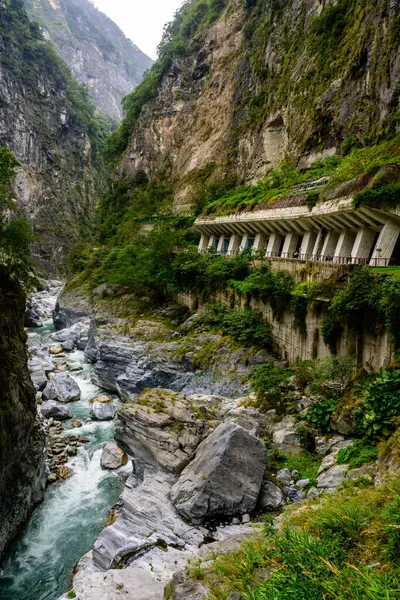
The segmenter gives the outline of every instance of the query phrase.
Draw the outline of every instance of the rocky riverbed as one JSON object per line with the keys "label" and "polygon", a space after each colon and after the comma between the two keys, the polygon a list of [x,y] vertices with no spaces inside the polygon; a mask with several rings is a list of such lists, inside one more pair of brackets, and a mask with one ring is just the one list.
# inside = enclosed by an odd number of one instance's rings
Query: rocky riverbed
{"label": "rocky riverbed", "polygon": [[[64,507],[57,506],[57,514],[68,520],[71,507],[76,520],[84,520],[76,535],[79,543],[62,574],[42,592],[35,580],[26,600],[54,600],[70,585],[73,589],[61,599],[75,596],[83,600],[113,599],[142,600],[162,600],[165,587],[173,584],[175,599],[204,598],[208,592],[201,584],[188,580],[186,569],[187,561],[206,561],[209,554],[229,552],[260,529],[262,512],[279,510],[285,503],[299,503],[335,488],[346,477],[358,476],[336,462],[339,448],[353,443],[340,435],[316,439],[321,464],[316,485],[296,470],[280,469],[271,481],[263,438],[267,435],[276,450],[301,451],[296,419],[290,414],[279,415],[275,408],[264,414],[254,406],[246,381],[253,365],[276,360],[263,351],[231,347],[224,337],[196,329],[196,317],[191,317],[172,331],[157,315],[153,321],[140,317],[129,325],[104,313],[104,309],[73,295],[73,301],[60,297],[56,305],[57,283],[36,299],[29,301],[42,320],[42,328],[28,333],[29,362],[47,442],[48,484],[53,484],[36,516],[36,526],[42,527],[41,519],[53,520],[48,511],[70,486],[71,496]],[[15,573],[16,566],[29,552],[29,543],[25,541],[25,554],[17,543],[4,569],[9,582],[4,598],[14,600],[29,582],[29,567],[22,570],[25,579]],[[292,399],[297,413],[306,410],[316,399],[303,397],[292,384]],[[65,545],[65,531],[62,526],[59,538],[52,527],[53,545]],[[90,506],[101,507],[96,518],[86,516]],[[93,472],[90,490],[84,480],[85,469]],[[110,511],[121,490],[123,476],[127,477],[118,505]],[[104,494],[103,483],[113,481],[117,484]],[[49,548],[39,556],[39,573]],[[81,495],[83,488],[89,494],[89,508]],[[83,553],[70,583],[74,563]],[[109,525],[102,530],[109,510]],[[27,528],[26,538],[31,539],[32,529]],[[50,309],[54,324],[48,323]]]}

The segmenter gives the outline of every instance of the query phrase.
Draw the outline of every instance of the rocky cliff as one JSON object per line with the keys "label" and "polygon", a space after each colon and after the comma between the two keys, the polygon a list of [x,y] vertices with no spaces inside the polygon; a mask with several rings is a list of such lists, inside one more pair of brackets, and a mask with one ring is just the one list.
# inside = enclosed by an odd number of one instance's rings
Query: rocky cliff
{"label": "rocky cliff", "polygon": [[25,344],[26,337],[23,327],[23,321],[25,309],[25,298],[19,287],[13,283],[2,268],[0,275],[0,448],[0,559],[6,545],[16,534],[29,515],[34,506],[42,499],[46,478],[45,471],[44,438],[36,413],[35,391],[28,372]]}
{"label": "rocky cliff", "polygon": [[102,137],[105,132],[94,118],[94,108],[86,94],[74,80],[66,65],[43,38],[38,28],[29,21],[24,9],[22,0],[4,0],[0,5],[0,67],[0,144],[13,152],[21,166],[15,181],[14,196],[17,202],[17,212],[29,219],[37,236],[34,255],[41,272],[52,275],[58,274],[69,248],[78,234],[89,221],[95,205],[96,192],[101,186],[101,162],[99,156]]}
{"label": "rocky cliff", "polygon": [[122,116],[121,99],[140,83],[144,72],[151,66],[152,60],[130,41],[125,36],[115,23],[95,8],[89,0],[24,0],[30,18],[40,24],[46,39],[52,43],[61,57],[67,62],[77,80],[89,89],[95,104],[102,113],[115,120],[120,120]]}
{"label": "rocky cliff", "polygon": [[395,131],[398,120],[400,69],[399,39],[398,32],[400,10],[399,3],[387,0],[377,3],[372,0],[246,0],[211,0],[207,3],[196,1],[186,3],[167,31],[161,48],[160,59],[139,89],[131,95],[127,122],[116,145],[120,177],[131,178],[143,170],[151,179],[161,172],[168,174],[174,183],[175,211],[188,211],[195,200],[199,185],[230,179],[239,182],[252,183],[262,178],[269,170],[286,160],[300,167],[309,166],[316,158],[337,154],[353,145],[372,144],[389,132]]}

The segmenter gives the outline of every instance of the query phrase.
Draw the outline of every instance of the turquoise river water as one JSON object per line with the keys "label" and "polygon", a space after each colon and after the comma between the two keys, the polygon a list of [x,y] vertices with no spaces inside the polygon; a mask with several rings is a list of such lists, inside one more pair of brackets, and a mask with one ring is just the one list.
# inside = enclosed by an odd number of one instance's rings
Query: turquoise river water
{"label": "turquoise river water", "polygon": [[[113,439],[114,429],[114,422],[91,422],[78,429],[73,429],[74,435],[83,435],[91,441],[80,447],[77,456],[71,458],[68,464],[73,470],[73,476],[64,482],[53,484],[46,489],[44,502],[36,508],[29,522],[9,550],[3,563],[0,568],[0,600],[56,600],[69,589],[73,569],[77,561],[90,549],[106,522],[109,508],[116,502],[123,488],[123,478],[122,473],[107,471],[101,468],[100,459],[102,448],[106,442]],[[67,361],[80,362],[85,370],[71,374],[80,386],[82,394],[79,402],[69,404],[74,418],[85,420],[89,415],[89,400],[102,391],[90,382],[90,365],[85,364],[83,352],[75,351],[67,355]],[[52,324],[48,323],[42,328],[33,330],[46,341],[53,330]],[[70,422],[64,423],[64,429],[68,430]]]}

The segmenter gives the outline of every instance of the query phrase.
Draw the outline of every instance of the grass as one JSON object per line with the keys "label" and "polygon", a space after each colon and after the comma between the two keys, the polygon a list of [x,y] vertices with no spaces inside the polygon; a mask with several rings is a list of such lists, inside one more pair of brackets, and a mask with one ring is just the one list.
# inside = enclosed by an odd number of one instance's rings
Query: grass
{"label": "grass", "polygon": [[385,275],[397,277],[400,277],[400,267],[373,267],[375,268],[370,268],[370,272]]}
{"label": "grass", "polygon": [[[203,212],[206,214],[225,214],[245,210],[252,210],[255,206],[260,207],[261,204],[271,204],[285,195],[296,186],[305,182],[317,179],[325,175],[332,175],[340,159],[334,158],[328,158],[317,163],[311,168],[303,173],[291,167],[286,163],[282,163],[278,168],[273,170],[263,179],[253,186],[237,186],[220,197],[207,204]],[[300,189],[298,193],[302,193]]]}
{"label": "grass", "polygon": [[321,462],[321,458],[305,451],[297,455],[289,454],[285,460],[284,467],[288,468],[290,471],[299,470],[299,479],[309,479],[311,485],[315,485],[317,481],[317,475]]}
{"label": "grass", "polygon": [[224,600],[233,592],[239,592],[245,600],[387,600],[400,598],[399,560],[400,540],[400,477],[379,487],[358,487],[354,485],[338,492],[310,502],[307,509],[296,507],[287,512],[284,525],[277,532],[268,530],[243,543],[239,550],[227,555],[217,557],[210,567],[196,564],[196,573],[211,591],[207,600]]}
{"label": "grass", "polygon": [[365,186],[382,168],[400,164],[400,136],[398,135],[392,139],[376,145],[362,148],[355,148],[346,157],[329,157],[323,160],[318,160],[308,169],[302,172],[285,163],[281,164],[278,168],[270,171],[266,177],[253,186],[238,186],[215,198],[204,207],[203,214],[211,214],[220,215],[263,208],[290,194],[305,194],[300,184],[313,181],[323,177],[330,177],[329,183],[317,191],[313,191],[312,196],[306,194],[306,202],[310,203],[310,209],[320,199],[322,199],[325,190],[355,179],[365,180]]}
{"label": "grass", "polygon": [[353,445],[346,448],[340,448],[338,455],[338,464],[347,464],[352,469],[361,467],[364,465],[374,463],[378,457],[378,450],[376,446],[372,444],[370,440],[366,439],[364,440],[356,440]]}
{"label": "grass", "polygon": [[[296,454],[289,453],[285,454],[273,448],[268,450],[267,451],[267,478],[274,480],[274,476],[279,469],[287,468],[291,471],[298,470],[300,479],[309,479],[312,486],[316,484],[317,473],[322,459],[306,451]],[[266,444],[268,447],[268,442],[266,439]]]}

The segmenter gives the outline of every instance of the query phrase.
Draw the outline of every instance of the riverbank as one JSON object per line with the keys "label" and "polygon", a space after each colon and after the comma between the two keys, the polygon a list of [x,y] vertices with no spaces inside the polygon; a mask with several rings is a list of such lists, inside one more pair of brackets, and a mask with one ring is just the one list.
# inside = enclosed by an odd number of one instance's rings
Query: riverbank
{"label": "riverbank", "polygon": [[[32,379],[36,385],[39,414],[43,431],[46,435],[47,457],[47,484],[44,500],[34,512],[30,520],[9,550],[3,563],[0,581],[0,598],[8,600],[53,600],[68,588],[73,569],[77,561],[91,546],[109,518],[109,510],[117,502],[128,473],[126,466],[113,471],[102,468],[100,462],[104,445],[114,439],[114,421],[96,421],[91,418],[92,399],[103,394],[103,390],[91,383],[91,368],[82,352],[74,342],[72,349],[53,354],[55,347],[59,343],[52,319],[53,312],[60,287],[56,283],[33,298],[31,302],[39,311],[43,326],[28,330],[29,363]],[[64,409],[69,417],[60,421],[57,416],[46,418],[44,408],[48,402],[44,396],[46,388],[61,375],[68,375],[79,391],[79,399],[69,402],[50,401]],[[80,326],[84,333],[87,323]],[[113,404],[118,403],[117,398],[113,397]]]}
{"label": "riverbank", "polygon": [[[76,291],[59,296],[54,315],[55,329],[51,322],[29,334],[30,360],[40,412],[57,410],[62,422],[48,413],[42,422],[47,434],[49,480],[44,501],[13,548],[5,564],[0,597],[9,600],[58,600],[77,597],[81,600],[161,600],[164,596],[176,600],[212,598],[223,600],[238,589],[247,600],[246,577],[236,586],[234,568],[231,576],[215,577],[217,567],[246,554],[246,547],[257,547],[258,555],[265,550],[265,536],[273,524],[280,528],[290,515],[321,503],[336,490],[378,485],[398,468],[391,458],[389,466],[373,459],[361,468],[343,460],[343,452],[359,452],[351,417],[331,419],[331,425],[320,432],[321,422],[311,429],[303,424],[324,402],[321,395],[308,393],[303,382],[266,351],[241,345],[217,331],[206,328],[197,314],[188,315],[175,305],[162,308],[152,314],[139,313],[129,299],[102,287],[89,298]],[[249,390],[249,379],[256,368],[270,369],[280,390],[262,400]],[[327,387],[341,399],[346,387],[324,375]],[[314,364],[312,376],[327,365]],[[103,468],[116,460],[116,472]],[[104,450],[105,444],[115,440],[118,445]],[[257,578],[264,574],[251,566]],[[304,449],[312,441],[312,452]],[[117,508],[109,512],[119,497]]]}

